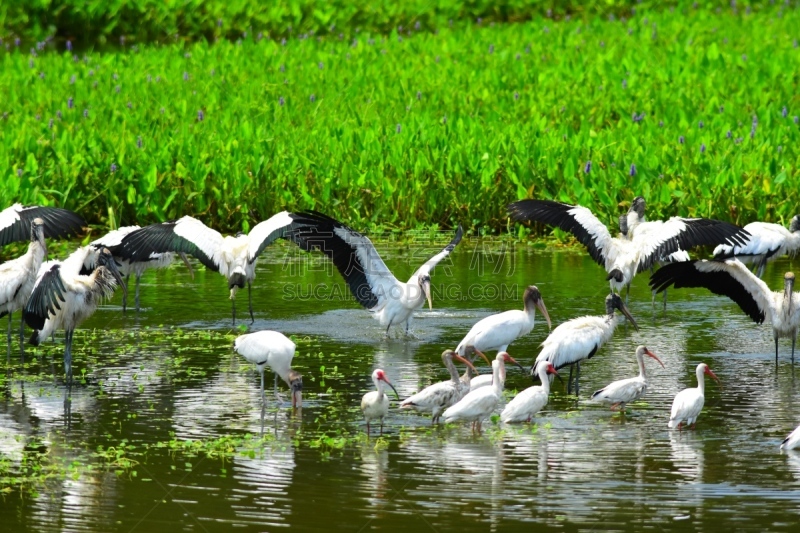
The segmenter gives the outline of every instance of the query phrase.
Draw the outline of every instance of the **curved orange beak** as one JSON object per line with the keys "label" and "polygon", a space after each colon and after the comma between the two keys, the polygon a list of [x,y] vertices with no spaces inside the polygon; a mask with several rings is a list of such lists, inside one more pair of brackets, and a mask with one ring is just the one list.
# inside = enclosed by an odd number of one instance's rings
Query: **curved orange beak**
{"label": "curved orange beak", "polygon": [[476,369],[470,361],[457,354],[453,355],[453,359],[461,362],[468,366],[473,372],[475,376],[479,374]]}
{"label": "curved orange beak", "polygon": [[653,352],[649,351],[649,349],[645,349],[645,354],[649,356],[659,362],[660,365],[661,363],[662,368],[665,368],[665,365],[663,363]]}

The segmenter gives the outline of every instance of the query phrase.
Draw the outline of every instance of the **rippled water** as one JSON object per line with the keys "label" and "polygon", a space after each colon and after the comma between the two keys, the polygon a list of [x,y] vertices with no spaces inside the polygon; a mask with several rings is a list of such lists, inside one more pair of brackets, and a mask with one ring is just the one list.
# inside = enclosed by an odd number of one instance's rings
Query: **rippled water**
{"label": "rippled water", "polygon": [[[253,295],[257,329],[276,329],[299,339],[296,367],[304,374],[305,404],[300,414],[271,402],[262,422],[257,373],[231,350],[230,304],[222,276],[198,269],[193,280],[181,266],[143,277],[142,314],[121,314],[119,295],[75,334],[75,372],[85,379],[72,389],[67,412],[61,371],[61,341],[34,352],[29,349],[22,365],[16,346],[5,370],[0,408],[0,460],[24,470],[23,458],[37,450],[56,463],[82,465],[70,475],[54,475],[22,493],[11,488],[0,502],[2,531],[205,531],[298,529],[305,531],[430,530],[435,531],[505,529],[530,524],[541,530],[588,531],[712,531],[717,530],[796,531],[800,520],[800,454],[779,452],[779,443],[800,421],[798,369],[789,362],[789,341],[783,341],[777,368],[770,327],[753,325],[730,301],[701,290],[670,290],[667,313],[651,307],[646,274],[636,279],[629,305],[642,330],[621,326],[610,343],[582,368],[580,398],[569,397],[557,382],[549,404],[532,425],[505,427],[488,423],[482,436],[460,426],[431,429],[427,418],[394,409],[386,423],[386,441],[358,439],[365,429],[358,408],[361,395],[371,388],[370,372],[383,367],[403,397],[446,377],[439,358],[443,349],[455,346],[474,321],[493,312],[519,307],[523,287],[532,282],[540,288],[555,325],[580,314],[600,314],[608,290],[603,271],[580,252],[544,252],[520,245],[509,250],[464,240],[448,269],[438,268],[433,277],[436,290],[433,311],[420,311],[413,327],[418,339],[395,335],[385,340],[378,323],[343,294],[344,286],[319,263],[307,264],[284,245],[271,250],[260,264]],[[587,401],[590,392],[612,381],[637,374],[633,351],[644,343],[664,361],[666,369],[650,364],[648,396],[624,417]],[[708,383],[705,408],[694,431],[669,431],[666,426],[673,394],[694,383],[694,366],[706,361],[722,380],[723,388]],[[225,460],[168,448],[165,443],[260,435],[262,424],[269,440]],[[382,250],[395,273],[409,276],[426,252],[394,245]],[[533,332],[508,350],[519,360],[531,364],[548,329],[539,320]],[[108,447],[132,446],[133,466],[110,465],[92,453]],[[768,270],[765,280],[778,289],[790,262],[781,259]],[[506,387],[520,390],[530,385],[528,377],[512,369]],[[347,439],[341,449],[319,445],[323,434]],[[239,293],[239,318],[246,315],[246,293]],[[503,290],[514,299],[492,298]]]}

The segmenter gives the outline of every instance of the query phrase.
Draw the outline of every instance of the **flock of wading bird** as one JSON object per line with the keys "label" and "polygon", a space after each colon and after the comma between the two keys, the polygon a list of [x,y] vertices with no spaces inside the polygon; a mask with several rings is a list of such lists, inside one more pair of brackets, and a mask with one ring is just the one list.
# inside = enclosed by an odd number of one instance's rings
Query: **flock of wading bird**
{"label": "flock of wading bird", "polygon": [[[234,324],[236,319],[235,294],[246,285],[250,294],[257,258],[277,238],[287,239],[306,251],[320,251],[330,258],[347,283],[354,298],[377,318],[387,334],[393,325],[409,333],[413,312],[431,301],[431,271],[452,252],[464,234],[460,226],[447,246],[425,263],[404,283],[395,278],[367,237],[335,219],[314,211],[294,213],[282,212],[256,225],[249,233],[224,237],[192,216],[144,227],[122,227],[78,249],[62,261],[46,261],[46,238],[68,237],[79,233],[86,224],[80,216],[65,209],[15,204],[0,213],[0,245],[31,239],[26,255],[0,264],[0,317],[9,315],[8,337],[9,353],[12,340],[11,313],[21,309],[20,342],[24,344],[24,324],[35,330],[29,342],[36,346],[59,329],[65,330],[64,362],[67,379],[71,383],[71,354],[74,329],[119,287],[123,290],[123,311],[127,304],[127,280],[132,272],[136,279],[135,306],[139,310],[139,278],[146,269],[169,266],[177,253],[191,270],[187,254],[228,279]],[[605,301],[605,315],[573,318],[550,331],[529,373],[542,384],[525,389],[503,407],[500,418],[504,423],[527,422],[547,404],[552,379],[565,365],[570,367],[567,390],[579,394],[580,362],[592,358],[612,335],[623,316],[639,330],[620,294],[638,272],[661,265],[650,279],[654,304],[657,291],[666,294],[667,287],[703,287],[732,299],[757,323],[771,320],[778,355],[778,338],[792,338],[792,362],[800,314],[800,294],[793,292],[794,275],[787,272],[783,291],[773,292],[760,278],[767,262],[800,249],[800,215],[792,218],[789,229],[777,224],[754,222],[742,228],[727,222],[708,219],[673,217],[665,221],[645,221],[645,199],[637,197],[619,221],[620,234],[616,237],[586,208],[548,200],[522,200],[507,206],[514,221],[551,225],[572,233],[607,272],[611,290]],[[476,323],[454,350],[446,350],[441,356],[451,380],[431,385],[401,402],[400,408],[432,413],[432,422],[468,421],[480,432],[481,422],[501,405],[507,362],[523,367],[505,351],[513,341],[532,331],[537,308],[551,327],[548,313],[538,287],[528,286],[523,295],[524,308],[491,315]],[[275,373],[274,395],[278,398],[278,377],[290,387],[293,407],[302,406],[302,376],[291,367],[296,345],[276,331],[261,331],[238,336],[233,348],[260,371],[262,405],[266,405],[263,374],[267,366]],[[626,404],[641,398],[647,390],[645,355],[664,365],[645,345],[635,351],[639,376],[614,382],[593,394],[591,398],[624,412]],[[694,424],[704,405],[704,375],[720,381],[704,362],[696,367],[698,386],[676,394],[668,424],[672,429]],[[394,388],[382,368],[372,372],[376,390],[363,395],[361,406],[369,433],[371,421],[379,420],[381,431],[390,403],[384,387]],[[479,375],[473,364],[479,355],[489,363],[486,352],[497,350],[490,375]],[[690,260],[687,250],[699,246],[716,246],[711,260]],[[800,426],[780,446],[788,450],[800,445]],[[466,365],[465,373],[459,376],[454,361]],[[744,263],[755,263],[755,275]],[[248,308],[253,321],[252,298]]]}

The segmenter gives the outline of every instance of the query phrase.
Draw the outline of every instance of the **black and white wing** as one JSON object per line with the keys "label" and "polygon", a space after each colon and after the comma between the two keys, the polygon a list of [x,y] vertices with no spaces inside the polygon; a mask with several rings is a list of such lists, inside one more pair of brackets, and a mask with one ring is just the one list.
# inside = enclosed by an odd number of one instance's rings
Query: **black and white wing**
{"label": "black and white wing", "polygon": [[612,260],[619,252],[617,244],[605,225],[585,207],[547,200],[528,199],[515,202],[508,205],[508,211],[513,220],[537,222],[557,227],[574,235],[576,239],[585,246],[593,260],[605,268],[608,260]]}
{"label": "black and white wing", "polygon": [[103,236],[95,240],[90,243],[94,248],[99,249],[104,247],[109,249],[112,254],[116,254],[121,245],[123,238],[134,231],[141,229],[137,224],[132,226],[125,226],[109,232]]}
{"label": "black and white wing", "polygon": [[649,283],[652,289],[661,292],[671,286],[678,288],[687,288],[703,287],[715,294],[730,297],[755,323],[762,323],[770,309],[774,294],[765,283],[751,272],[744,264],[734,258],[725,262],[700,260],[672,263],[661,268],[652,275]]}
{"label": "black and white wing", "polygon": [[637,228],[632,241],[639,252],[637,272],[648,269],[657,262],[665,259],[675,252],[705,245],[714,246],[726,243],[733,245],[740,245],[746,243],[750,236],[746,230],[734,224],[713,219],[673,217],[666,221],[658,221],[642,223]]}
{"label": "black and white wing", "polygon": [[443,250],[424,263],[416,272],[415,274],[421,277],[427,275],[429,276],[431,271],[437,264],[448,256],[461,241],[463,234],[463,229],[460,223],[453,238],[443,249]]}
{"label": "black and white wing", "polygon": [[44,222],[44,236],[49,239],[69,237],[79,233],[86,224],[84,219],[72,211],[61,208],[37,206],[23,206],[17,203],[0,212],[0,247],[13,242],[22,242],[29,241],[31,236],[31,223],[36,218],[41,218]]}
{"label": "black and white wing", "polygon": [[209,228],[193,217],[186,216],[178,220],[155,224],[141,228],[123,237],[120,246],[115,253],[125,259],[142,262],[149,261],[153,253],[176,252],[189,254],[196,258],[208,268],[218,272],[222,261],[222,254],[223,236],[218,232]]}
{"label": "black and white wing", "polygon": [[355,299],[364,307],[371,310],[380,310],[392,295],[402,291],[402,286],[385,264],[369,239],[355,230],[328,216],[314,211],[307,211],[293,214],[296,229],[288,233],[287,238],[293,241],[305,251],[319,250],[329,257],[347,283]]}
{"label": "black and white wing", "polygon": [[41,330],[44,326],[45,322],[50,314],[55,314],[56,311],[61,309],[60,304],[64,302],[66,289],[60,273],[61,263],[55,263],[46,271],[38,281],[24,309],[23,317],[28,326],[36,330]]}
{"label": "black and white wing", "polygon": [[265,249],[276,240],[280,238],[287,238],[287,234],[298,227],[295,223],[295,219],[293,214],[284,211],[274,215],[268,219],[261,222],[251,229],[249,233],[248,260],[250,263],[254,262]]}

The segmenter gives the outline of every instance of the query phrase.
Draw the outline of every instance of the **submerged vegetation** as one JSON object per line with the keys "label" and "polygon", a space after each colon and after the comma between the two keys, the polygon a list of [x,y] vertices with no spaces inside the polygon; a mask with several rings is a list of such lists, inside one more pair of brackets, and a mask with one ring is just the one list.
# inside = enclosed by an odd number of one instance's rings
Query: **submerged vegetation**
{"label": "submerged vegetation", "polygon": [[473,25],[430,33],[361,34],[348,40],[303,35],[281,40],[250,34],[233,42],[136,46],[109,53],[36,52],[13,47],[0,52],[3,129],[0,156],[4,182],[0,202],[54,202],[82,212],[93,223],[111,225],[154,222],[191,213],[222,229],[245,228],[281,209],[317,208],[362,227],[406,228],[468,220],[486,232],[505,229],[504,204],[531,195],[590,205],[610,222],[634,194],[647,197],[652,218],[670,215],[708,216],[745,223],[757,218],[779,221],[795,214],[795,206],[779,201],[796,188],[800,105],[797,96],[799,10],[777,7],[761,10],[639,12],[630,20],[592,18],[555,21],[540,18],[514,25]]}

